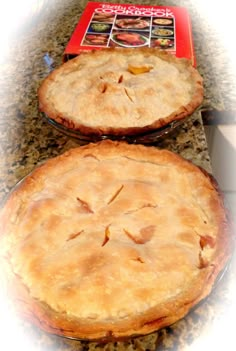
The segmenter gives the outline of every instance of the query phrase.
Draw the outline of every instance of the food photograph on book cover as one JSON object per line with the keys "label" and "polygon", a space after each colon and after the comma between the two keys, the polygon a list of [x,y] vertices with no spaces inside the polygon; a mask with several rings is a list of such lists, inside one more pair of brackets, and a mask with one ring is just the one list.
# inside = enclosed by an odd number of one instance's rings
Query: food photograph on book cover
{"label": "food photograph on book cover", "polygon": [[126,4],[112,4],[93,2],[88,2],[87,6],[78,23],[64,51],[63,58],[64,62],[76,56],[84,51],[94,50],[98,50],[105,47],[130,48],[148,47],[166,51],[178,57],[184,57],[190,60],[193,66],[196,66],[192,36],[191,22],[188,13],[184,7],[162,6],[145,6]]}
{"label": "food photograph on book cover", "polygon": [[[155,47],[166,50],[175,50],[175,35],[174,18],[169,18],[145,16],[117,15],[94,13],[89,24],[82,42],[82,46],[98,46],[105,47],[103,46],[112,47],[139,47],[144,46]],[[108,35],[103,35],[104,32]]]}

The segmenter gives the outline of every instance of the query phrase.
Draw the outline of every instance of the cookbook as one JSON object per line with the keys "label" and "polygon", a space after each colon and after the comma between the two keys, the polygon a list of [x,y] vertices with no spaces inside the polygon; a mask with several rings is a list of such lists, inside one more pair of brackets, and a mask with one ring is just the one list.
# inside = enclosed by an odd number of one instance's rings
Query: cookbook
{"label": "cookbook", "polygon": [[151,6],[94,2],[88,2],[86,7],[64,51],[63,60],[66,61],[78,55],[83,51],[112,47],[128,48],[133,47],[152,47],[167,51],[178,57],[183,57],[191,60],[193,66],[196,66],[192,33],[191,22],[187,9],[183,7],[163,6]]}

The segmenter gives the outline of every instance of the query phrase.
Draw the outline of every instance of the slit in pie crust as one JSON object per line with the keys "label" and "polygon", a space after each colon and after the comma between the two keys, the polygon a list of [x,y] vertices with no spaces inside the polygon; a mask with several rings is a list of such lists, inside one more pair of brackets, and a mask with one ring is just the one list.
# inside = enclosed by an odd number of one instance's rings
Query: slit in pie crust
{"label": "slit in pie crust", "polygon": [[111,340],[147,334],[173,323],[186,315],[190,309],[210,293],[215,281],[231,254],[232,240],[222,200],[215,183],[207,173],[170,151],[106,140],[99,143],[76,148],[46,162],[28,175],[10,195],[0,213],[0,257],[9,292],[14,299],[19,312],[48,332],[74,338],[93,340]]}
{"label": "slit in pie crust", "polygon": [[70,129],[78,131],[86,135],[135,135],[152,131],[167,125],[174,121],[183,119],[191,114],[201,104],[203,97],[203,79],[188,59],[178,58],[171,54],[154,48],[131,48],[127,49],[115,48],[104,49],[81,53],[79,56],[65,63],[51,73],[43,82],[38,91],[39,107],[49,118]]}

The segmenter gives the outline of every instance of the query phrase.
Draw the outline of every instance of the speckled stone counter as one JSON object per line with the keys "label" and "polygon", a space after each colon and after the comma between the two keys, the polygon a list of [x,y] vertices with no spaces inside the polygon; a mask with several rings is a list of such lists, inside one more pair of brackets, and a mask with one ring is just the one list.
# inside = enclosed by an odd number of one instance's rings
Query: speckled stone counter
{"label": "speckled stone counter", "polygon": [[[79,146],[80,142],[63,135],[47,123],[38,112],[37,97],[37,90],[42,80],[51,71],[44,59],[44,54],[49,54],[56,66],[60,64],[65,46],[69,39],[77,23],[87,1],[69,0],[57,0],[43,6],[41,12],[28,23],[24,29],[12,38],[10,49],[0,68],[0,170],[0,200],[3,201],[5,197],[18,181],[28,174],[36,165],[71,148]],[[218,350],[218,346],[234,338],[230,327],[235,319],[235,307],[232,292],[236,290],[234,267],[234,261],[230,268],[213,292],[210,297],[185,318],[170,328],[164,329],[154,336],[159,340],[157,350],[174,350],[178,351],[191,350],[213,350],[212,343],[217,340],[214,350]],[[206,24],[201,22],[201,15],[192,1],[152,1],[150,5],[170,5],[187,7],[192,20],[193,32],[198,68],[204,79],[205,94],[203,108],[208,109],[212,108],[222,110],[235,108],[233,89],[230,97],[229,90],[226,99],[223,92],[226,87],[219,84],[219,78],[215,72],[216,64],[211,57],[212,49],[203,44],[206,36],[204,29]],[[184,123],[166,138],[156,143],[156,147],[164,147],[180,154],[210,172],[211,166],[200,111],[197,111]],[[27,323],[18,321],[19,330],[23,337],[30,340],[31,350],[50,351],[66,351],[87,349],[87,345],[74,342],[67,342],[61,338],[50,336]],[[207,32],[207,37],[214,34],[208,27]],[[124,349],[130,349],[130,343],[125,343]],[[150,1],[138,1],[142,4],[149,5]],[[117,3],[132,3],[133,1],[117,1]],[[109,345],[101,347],[109,351]],[[140,349],[137,342],[135,349]]]}

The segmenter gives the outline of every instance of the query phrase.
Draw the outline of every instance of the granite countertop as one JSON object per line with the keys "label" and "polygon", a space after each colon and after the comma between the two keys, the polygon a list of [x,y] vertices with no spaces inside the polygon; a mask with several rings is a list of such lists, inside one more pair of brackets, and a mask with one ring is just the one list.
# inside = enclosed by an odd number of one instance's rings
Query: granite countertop
{"label": "granite countertop", "polygon": [[[3,201],[5,197],[18,181],[28,174],[38,164],[49,158],[60,154],[69,149],[80,145],[79,141],[62,134],[47,123],[38,112],[37,97],[37,90],[42,80],[50,71],[51,67],[47,65],[44,57],[47,53],[53,61],[53,66],[58,66],[61,62],[64,49],[78,21],[87,1],[69,0],[56,0],[52,2],[46,1],[39,13],[30,20],[23,29],[13,36],[8,52],[0,67],[0,154],[0,201]],[[166,328],[158,333],[158,345],[157,350],[203,350],[212,349],[207,343],[214,339],[218,340],[218,345],[223,345],[223,340],[218,330],[222,333],[222,325],[232,317],[235,323],[235,317],[231,309],[233,301],[232,292],[236,289],[234,271],[231,267],[218,284],[209,298],[200,305],[184,319],[180,321],[170,328]],[[222,74],[224,68],[222,62],[228,58],[223,57],[218,65],[211,56],[213,50],[210,46],[204,45],[206,25],[202,19],[202,15],[195,6],[193,1],[175,1],[169,0],[168,5],[187,7],[191,17],[197,62],[197,66],[204,79],[205,95],[202,109],[232,110],[235,106],[233,87],[231,83],[232,92],[230,96],[229,87],[225,88],[230,77],[229,73],[224,73],[225,85],[222,86],[222,81],[217,74]],[[190,118],[179,127],[169,137],[159,141],[156,146],[163,147],[178,153],[211,173],[211,165],[200,111],[196,111]],[[85,344],[73,342],[67,342],[61,338],[50,336],[26,323],[19,321],[19,329],[23,337],[31,339],[31,350],[57,351],[89,349]],[[167,1],[152,1],[151,5],[166,5]],[[214,32],[211,28],[207,28],[207,37],[214,37]],[[232,331],[229,325],[225,332],[228,341]],[[137,3],[133,1],[122,1],[116,0],[116,3]],[[150,1],[138,1],[144,5],[150,5]],[[130,346],[126,344],[123,348],[128,350]],[[199,345],[195,342],[199,340],[204,340]],[[227,90],[227,98],[223,90]],[[109,350],[108,346],[102,348]],[[140,349],[136,344],[135,348]]]}

